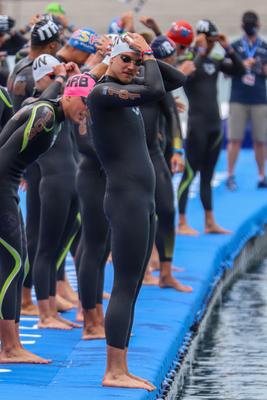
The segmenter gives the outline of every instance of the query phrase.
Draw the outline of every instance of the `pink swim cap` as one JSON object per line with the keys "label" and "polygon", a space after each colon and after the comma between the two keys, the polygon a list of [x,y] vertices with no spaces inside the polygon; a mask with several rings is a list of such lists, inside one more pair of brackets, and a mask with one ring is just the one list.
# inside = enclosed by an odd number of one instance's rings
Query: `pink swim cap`
{"label": "pink swim cap", "polygon": [[87,74],[79,74],[73,76],[68,79],[64,92],[64,96],[79,97],[77,96],[86,97],[89,95],[96,83],[94,79],[90,76]]}

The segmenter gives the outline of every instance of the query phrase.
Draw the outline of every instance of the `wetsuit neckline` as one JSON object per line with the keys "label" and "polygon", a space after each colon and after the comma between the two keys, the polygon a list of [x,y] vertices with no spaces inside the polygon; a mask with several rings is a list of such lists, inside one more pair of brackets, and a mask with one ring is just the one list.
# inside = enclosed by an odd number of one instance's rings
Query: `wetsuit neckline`
{"label": "wetsuit neckline", "polygon": [[120,80],[113,77],[109,75],[104,75],[99,81],[99,83],[106,82],[113,82],[123,85],[123,81],[122,83]]}

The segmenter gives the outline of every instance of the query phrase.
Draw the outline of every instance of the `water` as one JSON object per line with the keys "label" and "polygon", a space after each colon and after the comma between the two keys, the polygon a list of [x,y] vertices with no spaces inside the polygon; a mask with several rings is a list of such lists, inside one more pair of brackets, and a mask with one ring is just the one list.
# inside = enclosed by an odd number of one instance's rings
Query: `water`
{"label": "water", "polygon": [[223,302],[222,306],[215,311],[196,355],[191,374],[186,381],[183,393],[178,396],[176,400],[267,400],[267,270],[267,260],[261,266],[249,273],[244,274],[241,279],[237,281]]}

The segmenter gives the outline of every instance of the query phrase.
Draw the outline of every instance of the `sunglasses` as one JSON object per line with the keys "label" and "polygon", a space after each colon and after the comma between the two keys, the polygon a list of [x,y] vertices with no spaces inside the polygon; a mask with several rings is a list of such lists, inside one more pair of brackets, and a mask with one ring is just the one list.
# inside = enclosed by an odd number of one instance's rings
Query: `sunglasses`
{"label": "sunglasses", "polygon": [[127,64],[132,62],[134,65],[138,67],[142,65],[142,59],[139,59],[135,60],[130,57],[131,56],[125,55],[120,55],[120,57],[123,62],[123,63]]}
{"label": "sunglasses", "polygon": [[56,76],[55,74],[51,73],[52,74],[47,74],[51,80],[55,80]]}

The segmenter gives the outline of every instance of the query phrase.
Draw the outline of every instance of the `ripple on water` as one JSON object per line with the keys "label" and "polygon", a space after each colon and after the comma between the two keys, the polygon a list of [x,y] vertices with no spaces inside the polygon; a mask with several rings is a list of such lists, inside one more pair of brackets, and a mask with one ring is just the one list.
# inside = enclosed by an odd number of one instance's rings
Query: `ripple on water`
{"label": "ripple on water", "polygon": [[215,310],[204,337],[199,346],[192,369],[192,374],[187,378],[183,392],[177,396],[177,400],[267,400],[267,261],[252,272],[244,274],[241,279],[237,281],[225,299],[220,309]]}

